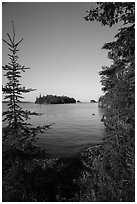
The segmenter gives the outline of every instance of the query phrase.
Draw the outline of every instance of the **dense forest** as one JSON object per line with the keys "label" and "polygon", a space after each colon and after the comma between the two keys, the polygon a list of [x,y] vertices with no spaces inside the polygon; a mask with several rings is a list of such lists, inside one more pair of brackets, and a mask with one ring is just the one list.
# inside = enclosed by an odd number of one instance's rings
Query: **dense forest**
{"label": "dense forest", "polygon": [[66,96],[59,96],[53,95],[41,96],[41,94],[38,98],[37,96],[36,99],[35,103],[38,104],[63,104],[72,103],[76,103],[76,100],[74,98],[70,98]]}
{"label": "dense forest", "polygon": [[7,125],[2,128],[2,160],[3,164],[2,169],[2,194],[4,202],[52,202],[56,201],[99,202],[135,202],[135,107],[135,3],[126,2],[108,3],[97,3],[97,7],[88,11],[85,20],[88,21],[99,21],[103,26],[107,26],[111,27],[120,21],[123,25],[115,36],[115,41],[106,43],[102,48],[108,51],[108,57],[113,63],[108,67],[103,67],[100,73],[104,95],[100,98],[100,102],[105,109],[105,113],[103,119],[107,132],[106,136],[101,144],[86,147],[81,153],[81,158],[58,159],[60,158],[53,159],[43,150],[36,144],[38,132],[45,133],[50,126],[49,125],[34,127],[27,121],[30,115],[40,115],[37,113],[21,109],[19,102],[23,98],[22,94],[32,91],[34,89],[27,89],[21,86],[20,81],[23,72],[30,68],[23,66],[18,63],[18,56],[19,46],[23,39],[17,42],[15,39],[15,30],[13,22],[13,36],[7,34],[9,41],[3,40],[8,46],[10,51],[9,57],[10,63],[2,67],[8,82],[2,89],[8,103],[7,110],[3,112],[3,121],[7,121]]}
{"label": "dense forest", "polygon": [[108,51],[108,57],[113,63],[109,66],[104,66],[100,72],[104,95],[99,100],[100,105],[105,108],[105,114],[103,118],[104,123],[106,126],[107,134],[105,139],[104,137],[104,142],[100,145],[87,148],[83,153],[83,163],[85,167],[81,180],[83,187],[83,201],[99,201],[121,202],[119,201],[128,202],[135,201],[135,3],[133,2],[129,3],[129,2],[122,3],[122,2],[111,3],[104,2],[106,3],[97,3],[97,7],[88,11],[85,20],[88,21],[95,21],[100,22],[103,26],[107,26],[111,27],[119,22],[123,24],[123,25],[118,31],[113,42],[108,42],[102,48]]}

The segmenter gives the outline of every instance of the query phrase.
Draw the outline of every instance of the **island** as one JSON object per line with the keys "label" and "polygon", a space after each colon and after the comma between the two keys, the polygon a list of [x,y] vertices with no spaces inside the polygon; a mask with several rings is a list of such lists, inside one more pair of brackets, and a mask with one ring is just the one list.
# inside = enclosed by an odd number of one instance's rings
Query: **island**
{"label": "island", "polygon": [[35,103],[38,104],[65,104],[72,103],[76,103],[76,100],[73,98],[72,98],[65,96],[48,95],[46,96],[42,95],[44,96],[41,96],[41,93],[39,97],[36,97],[36,99]]}
{"label": "island", "polygon": [[77,100],[77,103],[83,103],[79,100]]}
{"label": "island", "polygon": [[91,103],[98,103],[94,100],[90,100]]}

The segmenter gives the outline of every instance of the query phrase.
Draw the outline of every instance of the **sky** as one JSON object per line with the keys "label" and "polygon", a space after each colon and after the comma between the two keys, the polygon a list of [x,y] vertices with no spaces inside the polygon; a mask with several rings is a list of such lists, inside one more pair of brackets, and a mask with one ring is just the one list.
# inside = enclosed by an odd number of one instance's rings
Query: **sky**
{"label": "sky", "polygon": [[[107,57],[107,51],[102,50],[103,44],[114,40],[114,37],[118,29],[117,25],[112,28],[106,27],[102,27],[100,23],[94,22],[86,22],[83,17],[86,16],[86,11],[95,6],[95,3],[91,2],[44,2],[40,3],[32,2],[5,2],[2,7],[2,36],[6,41],[8,38],[7,33],[12,34],[12,26],[11,21],[14,21],[17,41],[23,38],[23,40],[19,47],[20,50],[18,55],[20,64],[31,68],[22,74],[21,84],[27,88],[34,88],[37,90],[24,95],[24,100],[34,102],[37,96],[50,94],[55,95],[65,95],[74,98],[83,102],[88,102],[93,99],[96,100],[104,93],[101,90],[102,86],[101,85],[99,72],[102,68],[102,66],[110,65],[110,61]],[[4,65],[9,62],[8,55],[9,52],[6,44],[2,42],[2,64]],[[2,82],[4,85],[7,81],[3,75]]]}

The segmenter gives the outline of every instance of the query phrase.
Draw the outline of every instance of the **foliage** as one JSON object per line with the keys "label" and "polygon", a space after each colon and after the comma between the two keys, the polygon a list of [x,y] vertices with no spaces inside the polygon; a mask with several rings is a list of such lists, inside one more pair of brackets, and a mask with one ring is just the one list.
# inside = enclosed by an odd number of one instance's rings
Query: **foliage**
{"label": "foliage", "polygon": [[34,197],[30,187],[29,192],[25,184],[28,172],[31,173],[36,167],[40,166],[40,167],[46,164],[45,159],[47,159],[47,154],[43,151],[37,146],[36,141],[37,140],[36,136],[38,132],[43,132],[51,126],[49,125],[34,127],[29,123],[27,123],[27,119],[32,115],[40,115],[37,113],[23,110],[20,106],[19,103],[23,93],[27,93],[34,90],[32,89],[27,89],[21,86],[19,79],[21,78],[21,72],[25,72],[27,68],[24,66],[19,65],[18,60],[18,56],[17,54],[19,50],[18,47],[22,40],[15,42],[15,31],[13,22],[12,21],[13,29],[13,38],[8,33],[7,35],[10,41],[2,40],[9,46],[10,54],[8,54],[10,61],[8,65],[2,66],[3,70],[6,71],[5,75],[8,81],[6,85],[2,87],[3,92],[5,95],[5,99],[8,99],[7,110],[3,112],[3,120],[7,124],[3,126],[2,132],[3,162],[3,201],[22,201],[26,200],[26,194],[29,193]]}
{"label": "foliage", "polygon": [[61,104],[72,103],[76,103],[76,100],[74,98],[70,98],[66,96],[60,96],[52,95],[42,96],[42,98],[40,94],[39,99],[37,96],[35,103],[41,104],[45,104],[43,103],[48,104]]}
{"label": "foliage", "polygon": [[88,11],[88,15],[84,18],[88,21],[99,21],[104,26],[106,25],[110,27],[119,22],[123,23],[123,27],[118,32],[115,36],[115,41],[107,43],[102,48],[108,50],[108,58],[112,60],[112,64],[108,67],[103,67],[100,73],[102,79],[101,81],[103,86],[104,96],[99,100],[105,109],[104,121],[107,129],[107,133],[106,137],[101,145],[87,148],[83,154],[83,161],[85,168],[85,170],[81,179],[83,187],[83,200],[86,201],[127,201],[125,202],[134,201],[135,197],[134,192],[135,194],[134,155],[135,117],[134,113],[135,109],[135,2],[128,2],[124,3],[120,2],[115,3],[107,2],[103,3],[97,3],[97,7]]}
{"label": "foliage", "polygon": [[99,2],[101,3],[97,3],[97,5],[95,9],[92,9],[86,12],[88,13],[86,17],[85,18],[86,21],[95,21],[102,22],[100,23],[104,26],[108,25],[107,26],[111,27],[115,24],[119,22],[121,22],[125,25],[130,23],[133,24],[134,24],[135,20],[135,3],[133,2],[104,2],[106,3]]}
{"label": "foliage", "polygon": [[5,122],[3,126],[3,153],[2,157],[3,167],[3,202],[37,202],[74,201],[79,201],[79,190],[80,188],[77,182],[82,167],[81,160],[73,158],[67,159],[57,159],[50,158],[48,154],[43,150],[38,147],[36,143],[37,137],[38,132],[45,132],[43,131],[51,126],[49,125],[41,127],[34,127],[26,120],[32,115],[40,115],[37,113],[23,110],[20,105],[20,99],[23,99],[22,94],[34,90],[32,89],[27,89],[21,86],[19,79],[22,77],[21,72],[29,68],[27,68],[18,64],[17,59],[18,59],[17,52],[19,51],[18,47],[22,40],[16,43],[15,40],[15,30],[13,24],[13,38],[8,34],[9,41],[3,40],[9,47],[11,54],[9,54],[10,62],[8,65],[3,66],[3,70],[6,71],[5,77],[6,76],[8,80],[7,85],[2,87],[3,92],[7,101],[8,98],[7,109],[3,114],[3,122]]}
{"label": "foliage", "polygon": [[[98,107],[102,107],[102,108],[107,106],[107,99],[106,95],[103,95],[99,97],[98,103]],[[109,100],[109,99],[108,98],[108,100]]]}

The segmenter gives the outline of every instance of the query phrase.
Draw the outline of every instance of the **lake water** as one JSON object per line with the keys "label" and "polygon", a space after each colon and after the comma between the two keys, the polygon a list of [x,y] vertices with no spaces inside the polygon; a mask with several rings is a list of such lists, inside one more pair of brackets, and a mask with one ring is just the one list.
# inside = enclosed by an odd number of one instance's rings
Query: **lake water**
{"label": "lake water", "polygon": [[[86,145],[100,143],[105,133],[105,129],[104,124],[100,121],[103,113],[103,109],[99,108],[96,103],[89,103],[67,104],[61,104],[47,105],[43,104],[41,105],[33,103],[22,103],[21,105],[23,109],[33,111],[44,114],[40,116],[31,116],[30,122],[35,126],[38,125],[45,125],[49,124],[54,123],[49,130],[46,130],[44,134],[40,134],[38,142],[41,147],[47,150],[52,156],[67,157],[78,155],[80,152]],[[3,103],[3,110],[5,110],[7,105]]]}

